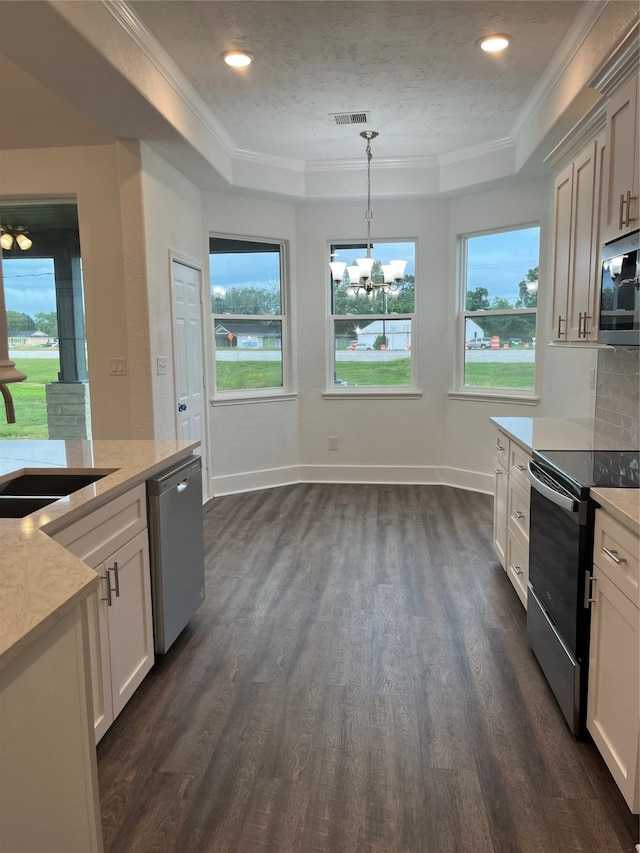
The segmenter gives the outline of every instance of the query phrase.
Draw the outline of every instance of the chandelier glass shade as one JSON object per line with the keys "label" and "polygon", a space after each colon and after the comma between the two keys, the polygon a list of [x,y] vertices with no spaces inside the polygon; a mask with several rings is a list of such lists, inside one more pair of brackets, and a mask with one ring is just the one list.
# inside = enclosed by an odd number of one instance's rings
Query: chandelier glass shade
{"label": "chandelier glass shade", "polygon": [[340,291],[354,298],[361,295],[371,296],[377,291],[390,295],[397,295],[403,281],[407,260],[392,260],[385,264],[376,263],[375,259],[371,257],[371,222],[373,218],[371,207],[371,163],[372,157],[371,140],[377,137],[378,133],[374,131],[363,131],[359,135],[366,140],[367,172],[367,209],[366,213],[367,233],[366,256],[358,259],[349,266],[344,262],[334,260],[329,263],[333,282]]}
{"label": "chandelier glass shade", "polygon": [[33,244],[25,228],[22,227],[0,226],[0,246],[3,250],[10,251],[15,243],[21,251],[27,251]]}

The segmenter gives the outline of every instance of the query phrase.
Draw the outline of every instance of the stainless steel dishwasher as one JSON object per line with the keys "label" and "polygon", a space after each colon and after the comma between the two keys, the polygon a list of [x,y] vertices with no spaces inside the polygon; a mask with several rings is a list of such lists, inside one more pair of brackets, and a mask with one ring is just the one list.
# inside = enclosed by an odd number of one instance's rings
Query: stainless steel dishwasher
{"label": "stainless steel dishwasher", "polygon": [[155,651],[165,654],[204,600],[204,560],[201,461],[199,457],[190,457],[147,482],[153,612],[154,622]]}

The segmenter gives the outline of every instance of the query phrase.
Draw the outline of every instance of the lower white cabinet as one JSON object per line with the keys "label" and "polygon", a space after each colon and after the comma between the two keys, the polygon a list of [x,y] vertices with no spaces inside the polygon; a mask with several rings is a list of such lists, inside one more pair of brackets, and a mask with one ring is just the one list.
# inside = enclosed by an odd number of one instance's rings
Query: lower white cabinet
{"label": "lower white cabinet", "polygon": [[597,510],[596,517],[589,667],[587,727],[632,812],[640,812],[640,779],[638,761],[640,746],[640,613],[638,598],[638,537],[601,510]]}
{"label": "lower white cabinet", "polygon": [[499,429],[496,433],[494,464],[495,482],[493,528],[493,548],[526,610],[527,604],[527,594],[529,551],[529,514],[530,488],[527,476],[527,464],[530,457],[529,453]]}
{"label": "lower white cabinet", "polygon": [[89,645],[95,735],[97,743],[138,687],[154,663],[154,649],[148,535],[146,519],[146,491],[143,483],[55,535],[55,539],[97,571],[100,577],[99,590],[88,599]]}

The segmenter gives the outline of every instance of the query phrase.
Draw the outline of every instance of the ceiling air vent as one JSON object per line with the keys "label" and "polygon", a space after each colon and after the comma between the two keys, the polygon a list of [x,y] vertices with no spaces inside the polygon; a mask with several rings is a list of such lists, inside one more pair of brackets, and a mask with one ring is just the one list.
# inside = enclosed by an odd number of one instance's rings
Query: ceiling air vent
{"label": "ceiling air vent", "polygon": [[344,113],[340,113],[330,114],[330,117],[335,121],[336,125],[344,125],[369,124],[369,112],[346,112]]}

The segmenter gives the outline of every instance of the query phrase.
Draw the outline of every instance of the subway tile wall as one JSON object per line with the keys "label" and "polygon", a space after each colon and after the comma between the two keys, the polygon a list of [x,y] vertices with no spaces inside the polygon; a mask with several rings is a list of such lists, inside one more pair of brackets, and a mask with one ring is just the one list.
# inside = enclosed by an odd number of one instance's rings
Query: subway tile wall
{"label": "subway tile wall", "polygon": [[614,439],[630,444],[635,448],[640,447],[640,392],[639,349],[617,347],[610,349],[601,349],[598,354],[598,373],[597,377],[595,418],[597,431]]}

